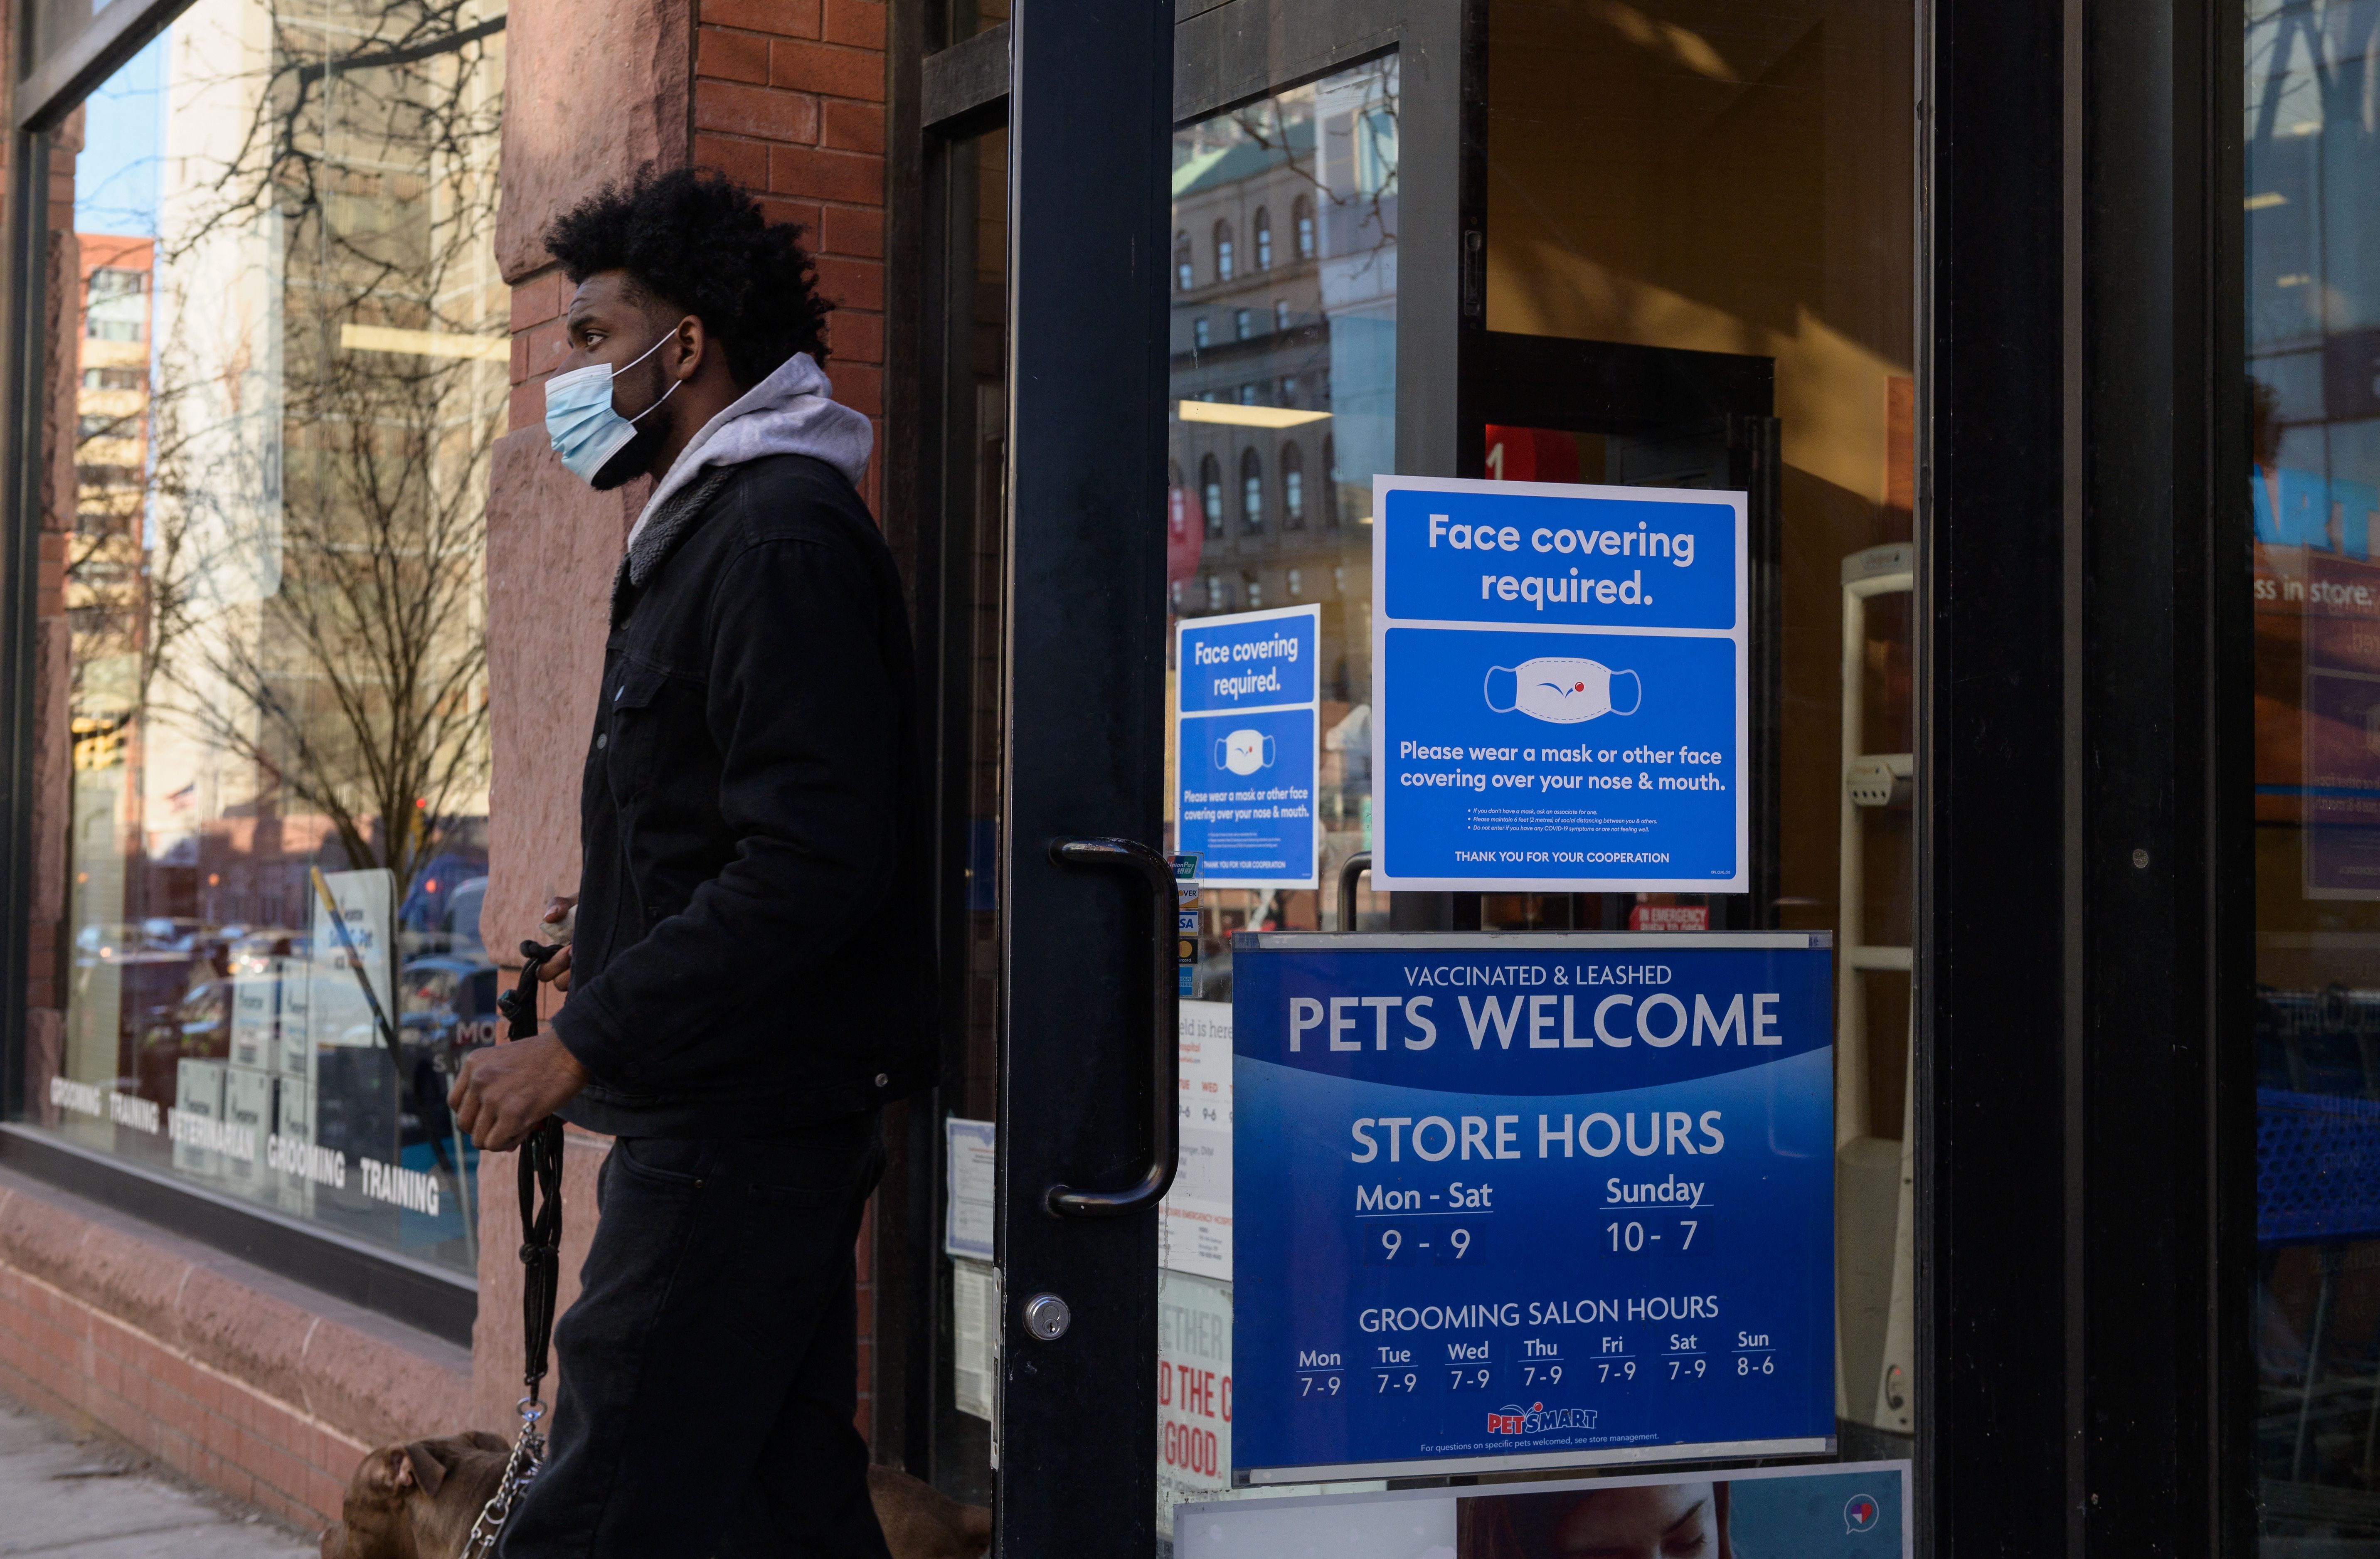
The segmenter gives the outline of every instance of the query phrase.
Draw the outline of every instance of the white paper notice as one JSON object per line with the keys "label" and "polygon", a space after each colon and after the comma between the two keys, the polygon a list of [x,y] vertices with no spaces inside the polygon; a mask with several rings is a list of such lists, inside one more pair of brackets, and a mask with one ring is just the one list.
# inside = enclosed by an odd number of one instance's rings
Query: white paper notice
{"label": "white paper notice", "polygon": [[1162,1206],[1160,1232],[1161,1267],[1228,1282],[1232,1280],[1232,1010],[1228,1003],[1180,1002],[1181,1147],[1176,1179]]}
{"label": "white paper notice", "polygon": [[948,1255],[990,1262],[995,1257],[996,1200],[996,1127],[994,1123],[948,1117],[945,1122],[947,1176],[945,1249]]}
{"label": "white paper notice", "polygon": [[356,970],[360,968],[388,1022],[400,1021],[395,999],[394,932],[395,915],[394,873],[383,868],[322,874],[347,932],[343,941],[318,898],[312,900],[310,944],[314,975],[308,1017],[315,1044],[372,1048],[383,1043]]}
{"label": "white paper notice", "polygon": [[1000,1327],[999,1275],[993,1267],[961,1258],[954,1261],[952,1289],[953,1341],[953,1392],[956,1409],[989,1421],[995,1421]]}
{"label": "white paper notice", "polygon": [[1230,1488],[1232,1290],[1227,1284],[1161,1271],[1159,1275],[1159,1528],[1160,1538],[1173,1535],[1172,1507],[1183,1501],[1208,1498]]}

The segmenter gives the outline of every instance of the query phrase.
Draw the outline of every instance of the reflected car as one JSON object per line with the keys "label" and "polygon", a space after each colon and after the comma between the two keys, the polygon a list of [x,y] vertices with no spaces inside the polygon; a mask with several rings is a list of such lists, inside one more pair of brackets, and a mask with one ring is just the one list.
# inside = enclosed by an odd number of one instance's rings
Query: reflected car
{"label": "reflected car", "polygon": [[489,960],[455,955],[436,955],[407,960],[401,971],[399,993],[401,1043],[405,1053],[408,1087],[402,1112],[401,1131],[404,1143],[429,1141],[442,1167],[449,1167],[454,1127],[444,1096],[467,1052],[493,1042],[498,1033],[497,995],[501,972]]}
{"label": "reflected car", "polygon": [[139,922],[94,922],[79,928],[75,938],[76,957],[79,966],[188,962],[200,931],[198,923],[160,919]]}
{"label": "reflected car", "polygon": [[177,1001],[151,1007],[141,1017],[134,1070],[140,1096],[168,1106],[176,1102],[178,1085],[178,1063],[184,1059],[219,1059],[227,1054],[230,980],[210,976],[190,986]]}

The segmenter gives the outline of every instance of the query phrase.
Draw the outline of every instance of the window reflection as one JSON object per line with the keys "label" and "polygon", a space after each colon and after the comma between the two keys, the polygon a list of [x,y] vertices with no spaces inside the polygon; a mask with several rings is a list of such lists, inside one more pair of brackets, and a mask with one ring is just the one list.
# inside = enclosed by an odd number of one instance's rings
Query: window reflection
{"label": "window reflection", "polygon": [[[1176,467],[1197,472],[1201,546],[1169,554],[1173,579],[1196,585],[1168,592],[1177,616],[1320,603],[1324,729],[1368,729],[1370,489],[1374,472],[1393,470],[1397,62],[1390,56],[1186,127],[1173,138],[1172,190],[1177,231],[1214,234],[1215,275],[1176,295],[1171,446]],[[1229,932],[1269,926],[1315,928],[1330,893],[1208,890],[1196,990],[1202,1000],[1229,1000]],[[1326,741],[1318,794],[1326,883],[1347,855],[1370,847],[1368,760]],[[1237,232],[1254,235],[1254,262],[1235,275],[1232,246]],[[1210,346],[1204,320],[1228,310],[1232,339]],[[1387,898],[1359,894],[1366,925],[1385,924]],[[1273,248],[1274,214],[1286,211],[1291,240]],[[1237,524],[1225,523],[1226,503],[1236,505]]]}
{"label": "window reflection", "polygon": [[77,1141],[459,1270],[475,1270],[470,1151],[444,1109],[445,1080],[465,1049],[493,1038],[496,974],[477,932],[488,857],[483,494],[510,384],[507,298],[492,252],[502,68],[501,6],[200,0],[92,96],[82,115],[65,288],[74,306],[70,491],[52,495],[44,523],[65,533],[66,722],[72,738],[60,1037],[32,1049],[34,1116]]}
{"label": "window reflection", "polygon": [[2265,1553],[2380,1554],[2380,48],[2368,3],[2251,4],[2246,43],[2246,311],[2249,347],[2256,712],[2258,1234],[2257,1440]]}

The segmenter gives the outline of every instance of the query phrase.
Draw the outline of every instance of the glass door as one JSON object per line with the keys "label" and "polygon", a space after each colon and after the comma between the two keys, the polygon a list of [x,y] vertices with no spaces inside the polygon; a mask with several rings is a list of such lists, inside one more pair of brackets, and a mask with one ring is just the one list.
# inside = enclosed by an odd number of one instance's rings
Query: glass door
{"label": "glass door", "polygon": [[[1414,23],[1388,6],[1314,4],[1207,10],[1153,37],[1114,19],[1022,7],[1011,18],[1008,482],[997,859],[988,914],[997,925],[999,1244],[990,1285],[999,1345],[992,1444],[1002,1544],[1017,1552],[1148,1553],[1170,1548],[1172,1503],[1228,1489],[1230,1392],[1229,936],[1236,930],[1317,922],[1320,880],[1363,854],[1368,841],[1371,482],[1416,450],[1429,469],[1451,470],[1453,383],[1415,378],[1414,272],[1397,251],[1399,211],[1416,189],[1451,223],[1459,182],[1457,10]],[[1167,718],[1175,701],[1171,645],[1181,624],[1251,612],[1299,615],[1318,624],[1315,740],[1327,755],[1304,812],[1300,867],[1227,871],[1229,856],[1267,860],[1272,842],[1194,819],[1218,880],[1184,925],[1173,875],[1185,848]],[[1452,361],[1456,260],[1451,252],[1423,266],[1420,339]],[[1357,913],[1378,924],[1391,905],[1359,887]],[[1415,118],[1440,132],[1410,152]]]}
{"label": "glass door", "polygon": [[[997,1248],[950,1312],[981,1302],[997,1347],[988,1452],[1004,1551],[1205,1554],[1216,1540],[1176,1527],[1177,1505],[1236,1506],[1232,1441],[1236,1372],[1287,1366],[1234,1356],[1233,1316],[1298,1296],[1248,1293],[1232,1265],[1232,936],[1243,932],[1820,932],[1835,937],[1833,1462],[1908,1457],[1915,1421],[1911,1086],[1912,514],[1917,503],[1913,7],[1904,0],[1815,0],[1789,11],[1487,2],[1415,9],[1362,0],[1229,0],[1180,10],[1167,38],[1126,19],[1020,7],[1009,24],[1006,493],[999,603],[979,608],[1001,647],[996,814],[986,813],[987,1040],[996,1043]],[[1366,876],[1383,774],[1373,726],[1373,479],[1393,474],[1743,493],[1749,521],[1751,891],[1736,895],[1376,893]],[[1184,663],[1233,633],[1311,660],[1281,708],[1218,721],[1185,698]],[[1779,1512],[1746,1492],[1735,1503],[1746,1549],[1791,1545]],[[1483,1509],[1459,1552],[1488,1554],[1536,1517]],[[1289,1491],[1392,1493],[1381,1478]],[[1725,1464],[1703,1475],[1727,1509]]]}
{"label": "glass door", "polygon": [[2261,1554],[2380,1554],[2380,995],[2372,973],[2380,936],[2380,644],[2374,635],[2380,575],[2380,258],[2369,233],[2380,150],[2373,84],[2380,55],[2368,12],[2347,5],[2253,5],[2245,9],[2245,293],[2253,597],[2255,1267],[2253,1446]]}

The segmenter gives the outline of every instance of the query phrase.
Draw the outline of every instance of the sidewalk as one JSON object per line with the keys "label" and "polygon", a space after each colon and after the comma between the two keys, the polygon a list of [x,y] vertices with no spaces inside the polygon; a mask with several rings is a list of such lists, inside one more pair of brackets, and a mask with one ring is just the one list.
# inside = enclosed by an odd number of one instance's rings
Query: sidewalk
{"label": "sidewalk", "polygon": [[243,1512],[224,1497],[200,1494],[165,1478],[113,1443],[94,1438],[78,1442],[66,1428],[0,1395],[0,1559],[35,1554],[67,1559],[300,1559],[316,1554],[316,1543],[258,1514]]}

